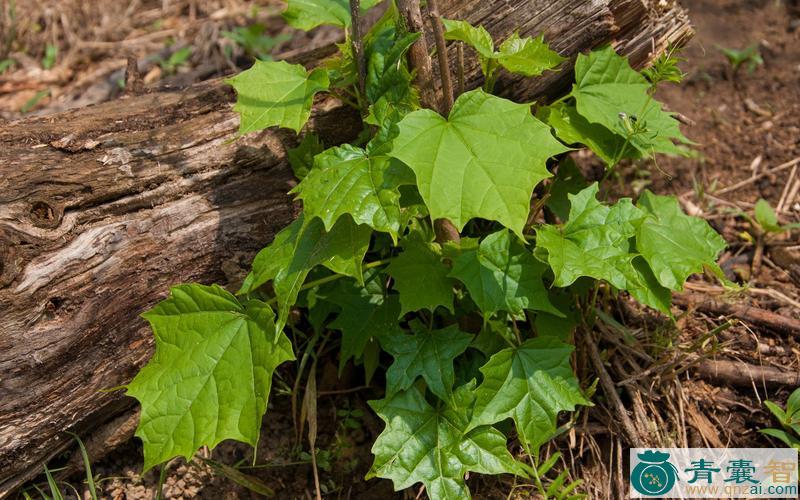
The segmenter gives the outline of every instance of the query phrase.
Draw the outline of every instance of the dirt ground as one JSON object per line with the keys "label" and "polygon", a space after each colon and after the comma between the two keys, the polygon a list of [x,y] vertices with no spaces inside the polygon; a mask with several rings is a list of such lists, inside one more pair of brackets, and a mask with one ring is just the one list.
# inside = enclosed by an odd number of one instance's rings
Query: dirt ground
{"label": "dirt ground", "polygon": [[[729,280],[749,284],[749,291],[730,297],[712,280],[696,276],[683,300],[676,300],[677,325],[623,300],[618,306],[618,323],[601,326],[595,337],[612,375],[650,445],[754,447],[782,446],[757,430],[776,425],[762,403],[767,399],[783,403],[793,387],[776,380],[773,374],[800,374],[800,332],[790,335],[721,313],[695,298],[720,295],[719,299],[800,320],[800,236],[797,231],[775,236],[758,244],[747,216],[759,198],[767,199],[783,223],[800,222],[800,161],[800,124],[800,6],[796,1],[764,0],[683,0],[698,33],[683,52],[685,83],[663,87],[658,94],[670,110],[683,116],[685,134],[697,144],[694,158],[659,158],[656,164],[629,164],[619,171],[617,195],[634,196],[643,189],[679,195],[685,210],[708,220],[730,243],[720,262]],[[109,48],[112,40],[123,40],[127,51],[138,56],[160,52],[162,60],[180,47],[193,46],[192,56],[179,69],[166,68],[154,58],[139,64],[147,82],[154,86],[176,86],[230,72],[246,57],[219,32],[260,20],[273,37],[291,32],[274,18],[276,2],[261,2],[257,11],[244,1],[130,1],[131,11],[124,26],[103,17],[94,29],[103,41],[87,42],[69,38],[65,23],[51,34],[65,56],[47,71],[38,64],[48,44],[29,26],[18,35],[32,44],[18,66],[0,75],[0,119],[12,119],[26,113],[46,113],[112,98],[122,91],[117,84],[125,65],[124,54]],[[291,411],[291,376],[279,372],[253,467],[251,448],[229,442],[188,464],[179,459],[167,465],[162,498],[248,498],[257,496],[203,459],[231,465],[274,490],[277,498],[312,498],[314,485],[306,441],[297,435]],[[332,360],[320,368],[320,436],[317,443],[320,480],[328,498],[376,499],[419,497],[420,490],[394,493],[388,480],[362,480],[371,463],[369,445],[383,428],[365,402],[381,396],[378,390],[361,387],[360,372],[353,370],[339,380]],[[549,445],[547,452],[559,450],[565,455],[559,466],[569,468],[573,479],[584,479],[582,490],[592,498],[621,498],[627,445],[609,429],[615,413],[601,396],[596,406],[579,413],[576,427]],[[155,470],[141,476],[141,445],[134,439],[93,465],[93,472],[107,498],[155,499],[160,474]],[[471,478],[470,483],[475,498],[529,498],[527,489],[508,478]],[[742,49],[756,44],[764,62],[750,71],[745,64],[735,72],[720,48]],[[274,48],[280,53],[323,40],[330,35],[323,29],[311,37],[287,39]],[[581,380],[592,380],[585,350],[579,347],[576,358]],[[589,175],[598,175],[599,161],[583,156],[577,160]],[[63,479],[88,498],[81,473]],[[740,379],[733,378],[712,362],[737,363]],[[38,2],[43,10],[57,25],[53,2]],[[71,14],[73,23],[97,18],[79,10]],[[621,333],[638,339],[635,349],[617,340]]]}

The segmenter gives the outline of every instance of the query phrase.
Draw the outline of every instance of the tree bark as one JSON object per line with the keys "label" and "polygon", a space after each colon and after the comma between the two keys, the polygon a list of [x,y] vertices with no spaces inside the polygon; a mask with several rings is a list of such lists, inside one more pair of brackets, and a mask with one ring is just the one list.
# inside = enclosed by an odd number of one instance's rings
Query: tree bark
{"label": "tree bark", "polygon": [[[245,273],[254,254],[295,216],[297,208],[286,194],[294,182],[285,158],[285,149],[297,144],[292,132],[272,130],[237,139],[238,116],[232,112],[233,92],[218,79],[178,91],[133,96],[91,107],[0,126],[0,498],[42,471],[41,464],[73,445],[65,430],[84,435],[132,408],[133,401],[119,392],[99,392],[128,382],[152,354],[152,335],[139,315],[167,295],[169,285],[191,281],[235,285]],[[541,34],[560,54],[568,56],[611,41],[639,67],[671,43],[682,42],[691,37],[691,28],[680,6],[656,0],[509,0],[500,3],[483,0],[440,0],[441,15],[483,25],[499,40],[518,29],[523,36]],[[352,139],[361,127],[358,114],[329,99],[318,101],[310,125],[328,146]],[[520,79],[504,75],[496,85],[501,94],[521,101],[562,94],[572,76],[567,69],[536,79]],[[481,84],[478,65],[470,62],[465,73],[467,89]],[[332,50],[295,54],[291,59],[311,64]],[[456,62],[455,47],[449,59]]]}

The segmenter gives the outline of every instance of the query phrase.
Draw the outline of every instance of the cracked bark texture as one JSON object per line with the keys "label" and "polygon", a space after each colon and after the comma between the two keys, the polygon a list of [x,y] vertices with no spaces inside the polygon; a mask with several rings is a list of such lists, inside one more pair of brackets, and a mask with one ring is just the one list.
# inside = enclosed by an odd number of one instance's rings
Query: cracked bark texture
{"label": "cracked bark texture", "polygon": [[[85,436],[133,407],[133,400],[118,392],[99,392],[128,382],[153,352],[152,334],[138,315],[166,296],[170,285],[192,281],[236,286],[246,271],[253,255],[296,215],[297,208],[286,194],[294,183],[284,152],[297,143],[290,131],[269,131],[237,139],[238,117],[231,111],[234,95],[219,79],[181,90],[134,96],[82,109],[0,125],[0,498],[12,493],[17,486],[41,472],[41,464],[74,445],[66,430]],[[440,0],[441,15],[483,25],[499,40],[518,29],[522,35],[545,34],[545,38],[561,55],[570,56],[610,41],[640,67],[671,43],[687,41],[692,31],[684,11],[671,1],[657,0]],[[358,114],[330,100],[318,101],[310,124],[329,146],[354,138],[360,125]],[[500,94],[518,100],[544,99],[565,92],[572,77],[568,66],[560,72],[526,80],[503,75],[496,86]],[[292,57],[297,62],[312,64],[332,51],[327,47]],[[466,69],[467,89],[482,83],[477,64],[470,62]],[[454,46],[449,60],[456,62]]]}

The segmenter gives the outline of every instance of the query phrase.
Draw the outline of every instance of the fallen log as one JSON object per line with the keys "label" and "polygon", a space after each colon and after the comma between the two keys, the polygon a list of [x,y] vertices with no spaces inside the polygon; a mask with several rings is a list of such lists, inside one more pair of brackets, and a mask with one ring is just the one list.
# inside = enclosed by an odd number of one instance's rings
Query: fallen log
{"label": "fallen log", "polygon": [[[138,315],[166,296],[170,284],[191,281],[234,285],[244,274],[254,253],[292,219],[295,210],[287,193],[293,181],[284,153],[297,140],[287,131],[269,131],[235,140],[239,118],[231,110],[234,93],[218,79],[178,91],[146,94],[73,111],[0,125],[0,498],[40,472],[41,464],[73,445],[65,430],[85,435],[131,408],[133,401],[122,394],[100,390],[127,383],[153,352],[152,335]],[[662,0],[510,0],[500,3],[481,0],[441,0],[441,14],[483,25],[500,40],[518,29],[523,36],[543,33],[553,48],[566,57],[610,41],[640,67],[671,43],[683,43],[692,33],[685,12],[676,4]],[[357,114],[332,99],[317,103],[310,125],[329,146],[354,137],[361,123]],[[501,94],[519,101],[561,94],[572,77],[567,69],[529,81],[506,76],[497,83]],[[312,63],[331,50],[293,54],[294,61]],[[478,85],[481,78],[475,64],[466,67],[467,88]]]}

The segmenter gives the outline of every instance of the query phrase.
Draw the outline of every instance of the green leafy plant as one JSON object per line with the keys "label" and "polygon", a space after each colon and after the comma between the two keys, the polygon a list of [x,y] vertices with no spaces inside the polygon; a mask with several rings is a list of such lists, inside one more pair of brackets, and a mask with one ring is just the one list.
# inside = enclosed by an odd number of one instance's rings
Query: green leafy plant
{"label": "green leafy plant", "polygon": [[777,438],[788,446],[800,450],[800,388],[797,388],[788,398],[785,409],[771,401],[764,401],[764,404],[779,422],[783,429],[768,428],[759,431],[766,435]]}
{"label": "green leafy plant", "polygon": [[86,478],[86,485],[89,495],[92,500],[97,500],[98,498],[97,490],[94,476],[92,472],[91,463],[87,450],[82,440],[76,434],[72,434],[79,447],[84,467]]}
{"label": "green leafy plant", "polygon": [[336,414],[339,419],[340,417],[340,424],[343,429],[361,429],[362,425],[361,420],[365,413],[359,409],[351,409],[349,407],[337,410]]}
{"label": "green leafy plant", "polygon": [[168,74],[173,74],[183,65],[188,61],[192,54],[192,48],[187,46],[188,47],[183,47],[175,51],[166,59],[158,57],[156,61],[164,72]]}
{"label": "green leafy plant", "polygon": [[[490,94],[501,69],[527,78],[558,67],[565,59],[548,48],[543,39],[512,35],[498,46],[485,29],[460,21],[444,20],[442,35],[475,48],[486,78],[484,88],[461,93],[450,109],[433,110],[412,82],[416,71],[403,56],[421,35],[409,32],[393,4],[363,37],[354,29],[338,54],[314,70],[286,62],[257,61],[253,67],[227,80],[236,90],[241,135],[274,126],[304,131],[315,96],[326,93],[360,110],[365,127],[357,142],[326,148],[309,132],[288,157],[300,181],[291,192],[303,205],[303,212],[254,258],[251,271],[235,295],[215,285],[186,284],[173,287],[170,297],[145,314],[156,336],[156,355],[126,388],[143,406],[137,435],[144,444],[145,469],[230,438],[256,445],[275,370],[298,354],[297,381],[317,352],[316,341],[338,344],[340,371],[351,360],[364,368],[367,381],[385,367],[384,398],[368,403],[386,426],[373,445],[374,462],[368,476],[391,479],[398,490],[422,483],[431,498],[468,498],[467,473],[506,474],[534,478],[544,497],[575,498],[579,483],[566,483],[567,475],[544,479],[556,461],[540,461],[539,448],[559,433],[559,419],[579,406],[592,404],[571,366],[574,329],[596,310],[598,297],[623,292],[668,315],[672,290],[681,290],[690,274],[709,270],[721,276],[716,259],[726,244],[704,220],[684,215],[676,199],[644,192],[638,200],[605,201],[598,183],[589,183],[563,155],[571,149],[588,147],[607,163],[609,172],[623,159],[651,158],[657,153],[684,154],[690,142],[653,95],[656,83],[677,80],[673,62],[664,59],[658,72],[642,76],[609,46],[577,56],[573,91],[549,106],[532,107]],[[323,24],[349,28],[359,2],[349,5],[343,0],[289,0],[284,16],[295,28],[310,29]],[[513,437],[537,470],[508,451]],[[308,387],[315,387],[315,362],[311,362]],[[310,457],[317,459],[314,428]],[[361,11],[378,2],[362,1]]]}
{"label": "green leafy plant", "polygon": [[777,234],[800,228],[800,224],[795,223],[783,225],[779,223],[777,215],[775,211],[766,200],[760,198],[754,207],[752,221],[753,219],[763,233],[768,233]]}
{"label": "green leafy plant", "polygon": [[[81,495],[75,486],[67,482],[56,480],[52,473],[60,471],[63,469],[52,469],[44,464],[43,469],[49,495],[44,492],[42,483],[31,482],[20,491],[22,498],[29,499],[33,498],[30,492],[34,491],[38,494],[38,498],[45,500],[56,500],[65,498],[63,491],[71,491],[75,498],[82,498],[86,495]],[[84,467],[86,479],[85,483],[88,495],[93,500],[97,500],[98,496],[95,478],[91,468],[91,462],[85,446],[81,439],[76,434],[68,433],[73,436],[78,446],[80,452]]]}
{"label": "green leafy plant", "polygon": [[50,96],[52,90],[48,89],[39,90],[27,101],[23,105],[20,109],[20,113],[24,114],[29,112],[35,108],[39,103],[43,99]]}
{"label": "green leafy plant", "polygon": [[58,484],[54,478],[49,468],[45,464],[44,470],[51,495],[52,500],[63,500],[64,498],[60,488]]}
{"label": "green leafy plant", "polygon": [[651,66],[641,71],[654,88],[662,82],[681,83],[686,76],[678,66],[679,63],[684,62],[684,58],[679,57],[680,48],[671,44],[667,50],[654,60]]}
{"label": "green leafy plant", "polygon": [[230,31],[223,31],[221,35],[237,44],[244,50],[247,55],[256,59],[265,60],[272,60],[271,53],[275,47],[289,39],[289,35],[283,34],[273,37],[266,33],[266,27],[258,22],[246,27],[237,27]]}
{"label": "green leafy plant", "polygon": [[448,40],[455,40],[465,43],[476,51],[478,56],[485,79],[484,90],[492,92],[497,79],[499,66],[511,72],[530,77],[541,75],[544,71],[553,69],[560,65],[565,59],[550,49],[544,41],[543,35],[537,38],[520,38],[516,32],[501,44],[498,50],[495,50],[494,42],[490,34],[482,26],[474,27],[464,21],[442,19],[445,30],[444,37]]}
{"label": "green leafy plant", "polygon": [[48,70],[52,68],[55,64],[57,59],[58,51],[58,47],[51,44],[47,44],[45,49],[45,53],[43,58],[41,62],[43,69]]}
{"label": "green leafy plant", "polygon": [[0,60],[0,74],[4,73],[4,72],[13,67],[16,63],[17,62],[13,59],[7,58],[9,59],[6,59]]}
{"label": "green leafy plant", "polygon": [[758,42],[740,50],[722,47],[718,47],[728,61],[732,68],[734,75],[738,73],[739,69],[745,64],[748,72],[753,73],[757,67],[763,65],[764,62],[760,52]]}
{"label": "green leafy plant", "polygon": [[534,483],[544,498],[547,499],[551,498],[557,500],[583,500],[587,495],[575,492],[583,482],[583,480],[569,481],[569,469],[564,469],[558,473],[554,479],[547,479],[547,474],[551,472],[556,464],[561,458],[561,452],[553,452],[547,460],[536,467],[532,468]]}

